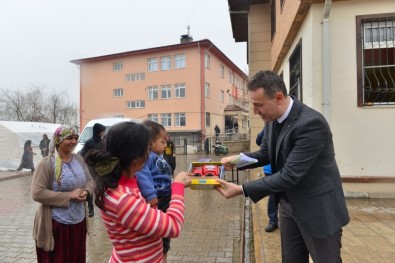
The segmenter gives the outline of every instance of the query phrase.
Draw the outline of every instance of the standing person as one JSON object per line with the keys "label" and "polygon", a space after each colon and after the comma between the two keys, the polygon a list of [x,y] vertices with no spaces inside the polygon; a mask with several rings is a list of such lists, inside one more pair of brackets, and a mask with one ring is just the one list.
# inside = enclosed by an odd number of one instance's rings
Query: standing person
{"label": "standing person", "polygon": [[[276,229],[278,228],[278,201],[275,197],[273,193],[272,192],[269,196],[267,207],[267,212],[269,219],[268,225],[265,227],[265,231],[268,232],[272,232]],[[271,176],[272,174],[271,166],[270,164],[263,166],[263,171],[265,176]],[[257,136],[256,140],[256,144],[259,146],[261,145],[264,133],[263,129]]]}
{"label": "standing person", "polygon": [[[172,170],[170,166],[162,156],[166,147],[166,143],[167,133],[165,129],[161,124],[149,120],[145,120],[143,124],[150,132],[150,153],[147,161],[144,167],[136,173],[137,181],[140,191],[147,202],[153,207],[157,206],[159,210],[166,212],[169,207],[171,196],[171,182]],[[167,254],[170,249],[170,238],[163,238],[163,247],[164,261],[165,263]]]}
{"label": "standing person", "polygon": [[43,134],[42,136],[42,140],[40,141],[39,148],[40,148],[42,157],[44,157],[48,156],[49,152],[49,148],[50,140],[46,134]]}
{"label": "standing person", "polygon": [[[91,138],[86,141],[80,153],[80,154],[83,158],[89,150],[94,149],[100,149],[102,145],[101,144],[102,138],[105,132],[106,128],[105,126],[99,123],[95,123],[93,127],[93,133]],[[87,197],[88,207],[88,213],[89,217],[93,217],[94,215],[93,192]],[[93,179],[95,179],[94,174],[93,172],[92,175]]]}
{"label": "standing person", "polygon": [[33,172],[35,171],[33,159],[33,155],[35,155],[37,154],[33,152],[31,144],[32,142],[31,140],[27,140],[24,145],[24,148],[22,157],[21,162],[18,168],[17,167],[17,171],[21,171],[23,168],[30,169],[32,173]]}
{"label": "standing person", "polygon": [[166,147],[163,156],[164,158],[171,167],[172,171],[172,175],[174,175],[174,172],[176,168],[176,158],[175,147],[174,143],[169,135],[167,135],[166,140]]}
{"label": "standing person", "polygon": [[238,133],[238,129],[239,125],[237,119],[234,124],[234,132],[237,133]]}
{"label": "standing person", "polygon": [[214,127],[216,137],[216,141],[219,141],[220,129],[217,124],[216,126],[215,124],[215,129]]}
{"label": "standing person", "polygon": [[184,188],[190,185],[191,180],[186,172],[182,172],[175,176],[174,181],[171,186],[171,197],[170,206],[166,213],[154,208],[147,204],[140,191],[135,176],[136,172],[142,169],[147,161],[150,141],[150,131],[143,125],[130,122],[122,122],[111,127],[106,137],[106,145],[105,150],[93,150],[88,153],[85,159],[88,165],[92,166],[97,174],[95,190],[95,203],[100,209],[100,213],[113,246],[113,251],[109,262],[162,262],[164,258],[162,237],[178,237],[184,222]]}
{"label": "standing person", "polygon": [[[263,121],[269,123],[264,127],[265,133],[259,150],[252,153],[246,153],[247,156],[257,159],[257,163],[243,168],[256,168],[271,163],[273,175],[239,185],[220,180],[221,186],[217,189],[224,197],[229,198],[242,194],[256,202],[274,192],[280,201],[281,242],[283,263],[309,263],[309,253],[315,263],[333,263],[342,262],[341,255],[341,243],[342,229],[350,220],[347,209],[339,171],[336,163],[331,131],[329,125],[321,114],[300,102],[296,97],[288,96],[284,82],[278,75],[270,71],[260,71],[249,81],[248,86],[250,100],[253,106],[254,113],[260,115]],[[230,162],[235,160],[236,156],[222,158],[221,163],[231,166]]]}
{"label": "standing person", "polygon": [[86,198],[93,189],[93,181],[81,156],[72,153],[77,144],[78,136],[73,129],[61,126],[56,130],[53,137],[53,141],[57,154],[51,154],[48,158],[44,158],[38,166],[32,181],[32,200],[41,203],[36,213],[33,229],[33,236],[36,246],[37,262],[41,263],[60,262],[67,262],[86,263],[86,237],[88,225],[86,218],[86,208],[85,204]]}

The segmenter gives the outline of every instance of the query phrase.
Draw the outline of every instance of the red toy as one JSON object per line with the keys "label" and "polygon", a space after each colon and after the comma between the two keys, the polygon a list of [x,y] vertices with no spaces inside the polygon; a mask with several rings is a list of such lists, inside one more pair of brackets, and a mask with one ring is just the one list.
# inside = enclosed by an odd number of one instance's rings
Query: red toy
{"label": "red toy", "polygon": [[193,167],[192,174],[193,172],[194,176],[207,177],[212,177],[214,176],[219,177],[221,171],[219,166],[215,165],[204,165],[202,166],[197,166]]}

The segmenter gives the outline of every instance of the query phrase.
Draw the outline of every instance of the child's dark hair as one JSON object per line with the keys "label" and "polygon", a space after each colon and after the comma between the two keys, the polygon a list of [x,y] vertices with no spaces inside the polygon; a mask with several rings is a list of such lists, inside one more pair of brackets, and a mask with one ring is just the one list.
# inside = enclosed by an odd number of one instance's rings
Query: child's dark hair
{"label": "child's dark hair", "polygon": [[100,209],[104,209],[103,204],[103,199],[105,191],[109,188],[116,188],[121,177],[122,171],[128,168],[132,160],[136,160],[140,158],[147,160],[148,156],[148,148],[150,140],[149,131],[144,125],[131,122],[122,122],[111,127],[106,137],[105,144],[105,149],[88,151],[85,157],[86,162],[96,174],[94,191],[95,197],[95,203]]}
{"label": "child's dark hair", "polygon": [[162,132],[166,132],[166,129],[160,124],[156,122],[149,120],[145,120],[143,123],[143,125],[149,129],[150,133],[150,141],[152,145],[161,133]]}

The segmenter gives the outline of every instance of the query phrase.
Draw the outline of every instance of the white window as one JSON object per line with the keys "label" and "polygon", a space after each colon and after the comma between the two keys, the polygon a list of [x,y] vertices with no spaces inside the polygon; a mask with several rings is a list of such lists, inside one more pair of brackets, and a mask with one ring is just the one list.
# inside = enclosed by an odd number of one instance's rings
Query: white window
{"label": "white window", "polygon": [[140,81],[145,79],[145,73],[136,73],[132,74],[126,74],[126,77],[125,75],[126,82]]}
{"label": "white window", "polygon": [[179,54],[181,55],[175,55],[174,62],[174,68],[177,69],[185,68],[186,66],[186,58],[184,54]]}
{"label": "white window", "polygon": [[178,98],[182,98],[186,96],[186,88],[184,83],[178,83],[180,84],[175,84],[175,97]]}
{"label": "white window", "polygon": [[157,122],[158,124],[159,120],[158,114],[148,114],[148,120],[155,122]]}
{"label": "white window", "polygon": [[121,62],[116,62],[118,63],[113,63],[113,71],[122,71],[123,67],[123,63]]}
{"label": "white window", "polygon": [[148,72],[153,72],[158,71],[158,58],[149,58],[148,61]]}
{"label": "white window", "polygon": [[210,56],[207,54],[205,54],[205,68],[209,69],[210,67]]}
{"label": "white window", "polygon": [[148,89],[148,99],[153,100],[159,99],[158,98],[158,87],[156,86],[149,86]]}
{"label": "white window", "polygon": [[171,86],[169,85],[162,85],[161,88],[161,98],[163,99],[167,99],[171,98]]}
{"label": "white window", "polygon": [[224,90],[220,90],[220,102],[223,103],[224,103]]}
{"label": "white window", "polygon": [[225,69],[223,65],[220,65],[220,72],[219,73],[221,78],[224,78],[224,73]]}
{"label": "white window", "polygon": [[164,113],[162,114],[161,115],[162,125],[165,127],[170,127],[171,125],[171,113]]}
{"label": "white window", "polygon": [[205,85],[205,96],[206,98],[210,97],[210,84],[206,82]]}
{"label": "white window", "polygon": [[113,92],[113,96],[116,97],[122,97],[123,95],[123,89],[121,88],[117,88],[119,89],[114,89]]}
{"label": "white window", "polygon": [[136,100],[134,101],[128,101],[126,102],[127,106],[127,108],[144,108],[145,106],[145,101],[143,100]]}
{"label": "white window", "polygon": [[186,117],[185,113],[175,113],[175,126],[186,126]]}
{"label": "white window", "polygon": [[209,112],[207,112],[205,113],[206,119],[206,126],[209,127],[211,126],[211,117]]}
{"label": "white window", "polygon": [[164,56],[166,57],[161,57],[161,70],[171,70],[171,56]]}

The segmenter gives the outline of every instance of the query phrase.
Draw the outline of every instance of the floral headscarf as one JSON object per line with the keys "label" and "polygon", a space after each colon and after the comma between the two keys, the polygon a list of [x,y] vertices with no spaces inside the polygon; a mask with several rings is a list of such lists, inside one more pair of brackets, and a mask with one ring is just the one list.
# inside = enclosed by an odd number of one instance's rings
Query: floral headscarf
{"label": "floral headscarf", "polygon": [[[53,140],[55,148],[57,149],[57,148],[63,140],[72,135],[76,135],[75,131],[73,128],[62,126],[61,126],[56,129],[54,134],[53,136]],[[56,154],[55,157],[55,173],[56,179],[59,185],[61,183],[62,165],[62,160],[59,155],[60,154]]]}

